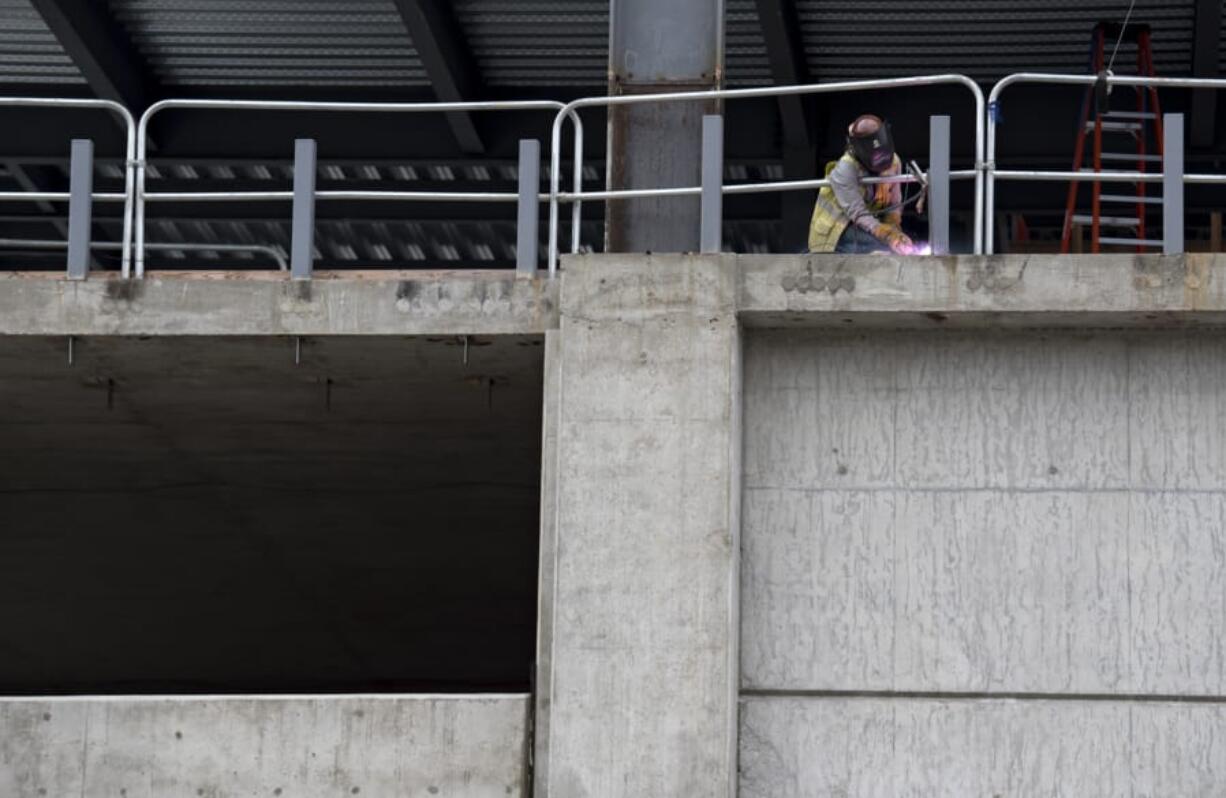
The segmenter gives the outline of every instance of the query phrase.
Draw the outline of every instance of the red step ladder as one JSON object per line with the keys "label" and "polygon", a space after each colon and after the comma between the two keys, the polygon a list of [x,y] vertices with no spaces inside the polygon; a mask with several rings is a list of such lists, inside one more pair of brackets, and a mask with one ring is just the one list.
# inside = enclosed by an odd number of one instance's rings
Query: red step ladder
{"label": "red step ladder", "polygon": [[[1122,90],[1102,96],[1097,85],[1086,90],[1074,151],[1073,172],[1102,173],[1104,161],[1114,170],[1128,170],[1131,165],[1139,172],[1146,172],[1149,165],[1156,165],[1160,172],[1162,157],[1161,113],[1156,87],[1135,87],[1133,91]],[[1146,238],[1146,206],[1162,204],[1161,198],[1146,196],[1146,182],[1134,183],[1133,194],[1118,190],[1131,184],[1110,183],[1110,193],[1102,193],[1102,182],[1092,181],[1091,209],[1089,214],[1077,214],[1079,180],[1069,185],[1060,252],[1069,253],[1074,225],[1089,225],[1091,232],[1091,252],[1098,253],[1102,244],[1132,246],[1139,252],[1162,247],[1162,240]],[[1149,25],[1131,24],[1124,28],[1122,40],[1137,46],[1137,75],[1155,76]],[[1107,43],[1121,40],[1121,24],[1100,22],[1093,30],[1091,68],[1094,74],[1105,75],[1105,53]],[[1135,105],[1131,108],[1110,108],[1112,94],[1135,95]],[[1092,168],[1083,167],[1087,137],[1093,140]],[[1100,235],[1103,227],[1130,232],[1134,235]],[[1103,150],[1104,135],[1121,144],[1108,151]],[[1119,207],[1115,213],[1102,214],[1103,205]],[[1152,139],[1156,155],[1146,151]],[[1134,151],[1125,151],[1129,137]],[[1125,215],[1130,208],[1133,215]]]}

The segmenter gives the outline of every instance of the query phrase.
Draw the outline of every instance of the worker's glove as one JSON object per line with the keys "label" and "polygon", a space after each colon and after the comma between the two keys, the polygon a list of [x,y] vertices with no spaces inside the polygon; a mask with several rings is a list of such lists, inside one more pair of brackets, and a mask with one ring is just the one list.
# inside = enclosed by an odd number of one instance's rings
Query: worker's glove
{"label": "worker's glove", "polygon": [[914,249],[914,245],[911,239],[898,228],[886,225],[879,225],[876,235],[881,240],[888,244],[893,253],[903,255],[911,254]]}

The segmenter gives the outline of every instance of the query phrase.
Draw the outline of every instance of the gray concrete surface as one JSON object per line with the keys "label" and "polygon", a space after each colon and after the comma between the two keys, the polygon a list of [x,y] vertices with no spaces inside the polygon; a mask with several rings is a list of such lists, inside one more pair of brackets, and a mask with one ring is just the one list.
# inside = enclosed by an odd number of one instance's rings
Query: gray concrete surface
{"label": "gray concrete surface", "polygon": [[472,336],[467,345],[451,336],[306,338],[297,366],[293,339],[265,337],[93,337],[78,339],[71,367],[64,338],[0,337],[0,692],[213,692],[528,689],[534,647],[539,493],[542,337]]}
{"label": "gray concrete surface", "polygon": [[1226,793],[1226,330],[1148,329],[920,331],[752,330],[746,334],[740,748],[742,796],[926,796],[935,795],[1204,796]]}
{"label": "gray concrete surface", "polygon": [[313,335],[538,334],[556,326],[556,283],[545,279],[524,279],[505,272],[380,272],[318,273],[311,282],[288,280],[282,272],[162,273],[126,282],[112,275],[93,274],[88,281],[68,281],[58,274],[41,272],[0,272],[0,335],[216,335]]}
{"label": "gray concrete surface", "polygon": [[819,798],[849,797],[933,798],[937,796],[1052,796],[1056,798],[1115,798],[1119,796],[1209,797],[1221,795],[1226,781],[1226,705],[1164,702],[957,700],[914,698],[752,698],[743,699],[741,709],[741,798]]}
{"label": "gray concrete surface", "polygon": [[555,595],[556,582],[555,573],[558,554],[557,523],[557,469],[560,384],[559,334],[557,330],[546,332],[544,351],[544,382],[542,416],[541,508],[537,592],[537,630],[533,688],[534,694],[534,787],[540,795],[545,795],[548,787],[550,708],[552,693],[552,650],[554,631]]}
{"label": "gray concrete surface", "polygon": [[[225,594],[195,578],[201,564],[162,541],[168,528],[221,553],[204,567],[247,566],[244,535],[273,524],[277,535],[256,538],[263,564],[286,579],[260,596],[275,610],[308,599],[300,618],[324,618],[327,637],[285,635],[280,650],[330,651],[341,672],[369,656],[344,630],[354,617],[400,641],[403,661],[483,662],[461,641],[424,646],[419,631],[484,617],[491,641],[532,615],[482,616],[493,592],[453,595],[430,577],[480,551],[486,573],[519,556],[537,568],[537,552],[518,538],[490,536],[477,519],[540,510],[536,794],[554,796],[729,795],[736,791],[740,695],[740,784],[745,795],[1212,795],[1226,791],[1221,713],[1226,686],[1226,545],[1226,256],[1020,256],[899,259],[888,256],[587,256],[567,257],[559,282],[466,274],[327,276],[304,287],[276,278],[161,275],[141,284],[17,275],[0,276],[0,333],[61,363],[71,334],[83,359],[110,334],[149,348],[142,376],[124,375],[111,356],[56,387],[0,393],[18,420],[4,428],[24,467],[0,467],[19,517],[39,520],[9,548],[54,561],[74,532],[56,478],[102,486],[84,518],[103,519],[71,571],[84,589],[68,596],[18,568],[6,588],[13,619],[49,607],[42,630],[70,621],[106,632],[61,636],[95,653],[119,631],[138,644],[144,632],[182,627],[181,617],[117,627],[127,608],[151,606],[133,551],[163,550],[201,597]],[[403,540],[405,516],[431,518],[433,558],[414,560],[421,584],[379,564],[390,542]],[[541,439],[539,394],[501,405],[506,376],[547,384],[544,480],[527,485],[520,479]],[[321,358],[305,376],[292,368],[292,336],[354,336],[355,348]],[[362,587],[371,571],[391,600],[335,612],[315,585]],[[508,459],[488,457],[504,444],[480,409],[492,396],[497,412],[532,421]],[[0,640],[0,651],[30,673],[65,660],[22,638]],[[419,382],[441,353],[458,360],[461,335],[468,335],[482,366]],[[215,382],[216,362],[187,335],[233,336],[232,378]],[[262,368],[241,347],[286,356],[275,392],[246,384]],[[549,365],[515,369],[518,355],[547,331]],[[208,646],[187,647],[160,664],[168,674],[214,655]],[[380,530],[370,548],[344,538],[356,512]],[[744,462],[741,466],[741,338],[748,335]],[[253,665],[277,679],[276,647],[263,647]],[[456,615],[410,609],[445,593]],[[310,495],[339,463],[344,490]],[[318,408],[331,373],[332,395],[334,424]],[[465,485],[465,463],[499,464]],[[217,530],[237,529],[229,555],[217,547]],[[89,662],[122,674],[121,662],[107,654]],[[129,443],[157,457],[114,458]],[[361,334],[378,336],[378,354],[364,353]],[[276,626],[251,620],[249,640]],[[95,423],[101,405],[122,425]],[[293,536],[314,521],[321,531],[305,540]],[[145,535],[122,549],[129,525]]]}
{"label": "gray concrete surface", "polygon": [[[727,262],[735,274],[734,308],[745,325],[774,327],[807,326],[944,327],[967,326],[1161,326],[1223,323],[1226,312],[1226,255],[974,256],[937,257],[760,255],[590,255],[564,256],[563,267],[661,269],[704,260]],[[56,272],[0,272],[0,335],[269,335],[536,334],[558,327],[558,280],[517,278],[504,272],[382,272],[319,273],[310,283],[292,282],[276,272],[162,272],[137,282],[99,275],[72,283]]]}
{"label": "gray concrete surface", "polygon": [[167,798],[171,796],[279,796],[283,797],[428,796],[463,798],[504,798],[527,795],[525,756],[528,728],[528,695],[385,696],[242,697],[0,700],[0,794],[8,798]]}
{"label": "gray concrete surface", "polygon": [[1005,334],[753,332],[747,343],[742,682],[752,688],[1226,695],[1226,334],[1176,331]]}
{"label": "gray concrete surface", "polygon": [[744,323],[751,326],[956,327],[1068,326],[1072,327],[1222,324],[1226,313],[1226,254],[1189,254],[1184,256],[1130,255],[1017,255],[905,258],[883,255],[857,256],[737,256],[740,284],[737,309]]}
{"label": "gray concrete surface", "polygon": [[545,795],[555,798],[608,798],[614,796],[729,796],[735,792],[736,669],[740,355],[731,263],[717,259],[670,261],[670,268],[645,268],[642,260],[623,269],[616,260],[572,262],[563,284],[558,359],[559,377],[556,506],[543,508],[543,514],[556,513],[556,557]]}

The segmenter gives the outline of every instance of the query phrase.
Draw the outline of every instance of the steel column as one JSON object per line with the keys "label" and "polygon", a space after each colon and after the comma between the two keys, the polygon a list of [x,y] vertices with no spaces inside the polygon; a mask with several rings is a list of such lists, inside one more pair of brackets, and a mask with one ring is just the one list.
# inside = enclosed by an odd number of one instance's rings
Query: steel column
{"label": "steel column", "polygon": [[1163,255],[1183,254],[1184,250],[1184,119],[1182,114],[1166,113],[1163,118]]}
{"label": "steel column", "polygon": [[532,139],[527,139],[519,141],[518,190],[519,194],[516,255],[517,273],[526,276],[535,276],[538,266],[539,231],[540,157],[540,141]]}
{"label": "steel column", "polygon": [[[610,0],[610,96],[720,88],[723,77],[724,0]],[[609,111],[608,189],[612,190],[694,186],[700,181],[702,115],[719,112],[718,100],[699,102],[613,106]],[[699,248],[701,199],[693,197],[616,200],[606,204],[606,251],[693,251]]]}
{"label": "steel column", "polygon": [[310,279],[312,275],[314,246],[316,166],[317,147],[315,139],[296,139],[295,146],[291,242],[291,278],[296,279]]}
{"label": "steel column", "polygon": [[90,264],[94,147],[91,139],[74,139],[71,144],[67,269],[69,279],[82,280],[87,277]]}
{"label": "steel column", "polygon": [[934,116],[930,117],[930,147],[928,177],[928,193],[929,241],[933,255],[949,255],[950,171],[950,116]]}

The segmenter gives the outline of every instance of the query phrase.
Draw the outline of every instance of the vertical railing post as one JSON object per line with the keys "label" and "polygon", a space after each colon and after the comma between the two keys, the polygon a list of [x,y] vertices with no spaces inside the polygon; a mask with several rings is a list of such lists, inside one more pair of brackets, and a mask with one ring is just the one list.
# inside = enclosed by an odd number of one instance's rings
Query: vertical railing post
{"label": "vertical railing post", "polygon": [[71,144],[70,177],[70,190],[67,267],[68,278],[72,280],[85,280],[90,266],[94,148],[92,140],[74,139]]}
{"label": "vertical railing post", "polygon": [[928,180],[929,241],[933,255],[949,255],[950,246],[949,227],[950,215],[950,116],[935,115],[930,118],[930,146]]}
{"label": "vertical railing post", "polygon": [[702,129],[701,196],[700,249],[701,253],[719,253],[722,248],[722,209],[724,128],[722,115],[704,115]]}
{"label": "vertical railing post", "polygon": [[516,242],[516,267],[517,275],[530,277],[535,275],[538,267],[539,230],[540,158],[540,141],[532,139],[524,139],[519,141],[518,183],[518,217]]}
{"label": "vertical railing post", "polygon": [[1163,116],[1163,255],[1183,254],[1184,250],[1184,119],[1182,114],[1168,113]]}
{"label": "vertical railing post", "polygon": [[314,245],[316,168],[317,148],[315,139],[296,139],[295,144],[291,241],[291,278],[301,280],[310,279],[312,275]]}

